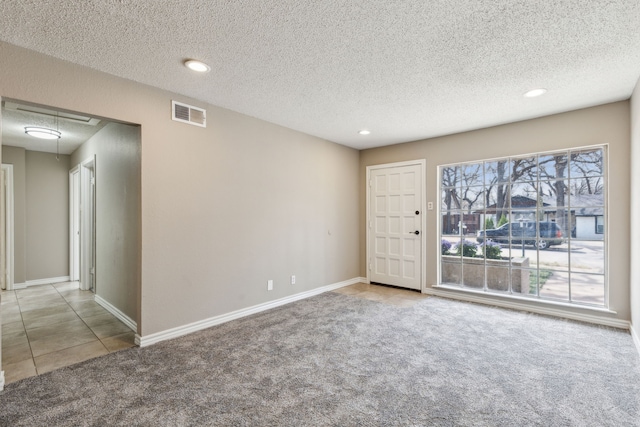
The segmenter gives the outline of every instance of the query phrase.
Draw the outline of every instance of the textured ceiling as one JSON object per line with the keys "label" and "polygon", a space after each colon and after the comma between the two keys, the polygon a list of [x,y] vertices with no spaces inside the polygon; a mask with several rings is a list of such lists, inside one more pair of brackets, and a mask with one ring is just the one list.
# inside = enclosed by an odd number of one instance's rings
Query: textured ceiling
{"label": "textured ceiling", "polygon": [[[162,1],[152,0],[56,1],[1,0],[1,40],[122,77],[172,91],[359,149],[465,131],[629,98],[640,73],[640,0],[562,0],[554,1],[518,0],[354,0],[350,1],[250,0],[200,0]],[[200,59],[211,65],[211,73],[198,76],[181,65],[186,58]],[[539,98],[523,98],[523,92],[536,87],[546,87],[549,93]],[[365,137],[356,133],[365,127],[372,133]]]}

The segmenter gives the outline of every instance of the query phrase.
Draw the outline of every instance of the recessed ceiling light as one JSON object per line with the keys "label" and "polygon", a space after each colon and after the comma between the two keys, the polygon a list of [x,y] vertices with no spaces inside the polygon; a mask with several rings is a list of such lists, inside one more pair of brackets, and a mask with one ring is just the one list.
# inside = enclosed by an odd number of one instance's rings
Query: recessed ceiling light
{"label": "recessed ceiling light", "polygon": [[360,130],[358,133],[361,135],[369,135],[371,132],[368,130]]}
{"label": "recessed ceiling light", "polygon": [[186,60],[184,64],[186,67],[194,71],[203,73],[208,72],[209,72],[211,68],[206,64],[200,61],[194,60]]}
{"label": "recessed ceiling light", "polygon": [[25,127],[25,133],[31,136],[42,139],[59,139],[61,136],[61,132],[52,129],[36,127]]}
{"label": "recessed ceiling light", "polygon": [[546,93],[548,91],[547,90],[543,88],[539,88],[537,89],[533,89],[525,93],[524,96],[527,97],[531,98],[540,96]]}

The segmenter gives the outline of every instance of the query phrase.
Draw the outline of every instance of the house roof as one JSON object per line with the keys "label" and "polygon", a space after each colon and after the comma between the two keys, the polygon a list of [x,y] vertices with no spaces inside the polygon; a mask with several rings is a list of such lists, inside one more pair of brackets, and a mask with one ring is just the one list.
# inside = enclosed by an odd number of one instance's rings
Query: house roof
{"label": "house roof", "polygon": [[[597,194],[595,195],[571,195],[571,201],[572,211],[577,216],[585,216],[602,215],[603,207],[603,195]],[[516,209],[527,208],[537,209],[538,205],[536,200],[525,196],[513,196],[511,199],[511,207]],[[542,206],[544,212],[555,212],[557,209],[557,201],[555,197],[550,197],[546,196],[542,198]],[[482,211],[478,211],[475,213],[484,213],[495,214],[497,211],[496,204],[492,204]]]}
{"label": "house roof", "polygon": [[[512,196],[511,199],[511,206],[515,208],[531,208],[535,209],[537,206],[537,201],[528,197],[524,196]],[[484,212],[491,214],[495,214],[497,211],[497,204],[493,204],[488,206]],[[544,207],[550,206],[548,202],[543,202]]]}

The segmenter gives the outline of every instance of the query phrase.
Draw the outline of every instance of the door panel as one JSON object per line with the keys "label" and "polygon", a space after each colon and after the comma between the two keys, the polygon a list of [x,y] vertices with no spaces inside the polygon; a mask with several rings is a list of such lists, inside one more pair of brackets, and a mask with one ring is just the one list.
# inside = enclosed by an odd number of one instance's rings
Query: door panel
{"label": "door panel", "polygon": [[[421,289],[422,261],[422,244],[423,234],[421,229],[422,199],[421,164],[384,167],[370,170],[370,202],[369,223],[370,281],[414,289]],[[417,230],[421,234],[414,234]]]}

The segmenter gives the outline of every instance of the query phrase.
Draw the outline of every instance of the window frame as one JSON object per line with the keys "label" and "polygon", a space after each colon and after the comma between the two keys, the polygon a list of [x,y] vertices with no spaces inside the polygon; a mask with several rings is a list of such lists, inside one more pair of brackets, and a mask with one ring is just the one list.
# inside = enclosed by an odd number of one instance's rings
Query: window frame
{"label": "window frame", "polygon": [[[470,293],[514,299],[570,307],[609,311],[609,254],[608,231],[609,189],[608,156],[609,144],[604,143],[595,145],[572,147],[554,150],[536,152],[529,154],[513,154],[501,157],[483,158],[461,162],[443,164],[437,165],[437,190],[439,194],[443,193],[442,179],[443,169],[457,167],[461,174],[465,166],[482,163],[485,175],[487,171],[487,164],[505,161],[510,164],[513,159],[524,159],[532,156],[539,162],[540,157],[566,153],[569,160],[574,153],[589,151],[602,150],[601,166],[602,170],[601,175],[589,175],[589,177],[602,177],[602,206],[598,206],[603,210],[603,215],[595,215],[595,234],[602,236],[603,247],[602,251],[603,263],[602,273],[589,273],[598,276],[602,276],[603,286],[602,304],[598,303],[590,303],[573,299],[570,287],[575,286],[567,277],[568,299],[564,300],[540,296],[540,289],[537,285],[535,295],[527,294],[522,295],[514,293],[511,286],[512,281],[510,268],[509,289],[508,293],[488,289],[485,270],[484,288],[480,289],[464,286],[461,269],[459,283],[443,283],[442,277],[443,271],[443,255],[441,247],[443,239],[443,214],[451,212],[456,215],[457,209],[447,211],[443,207],[443,197],[439,197],[437,201],[437,242],[438,246],[437,271],[437,282],[434,288],[443,288]],[[588,240],[573,237],[571,227],[575,227],[576,221],[572,213],[579,205],[571,204],[571,197],[569,193],[566,206],[570,221],[566,239],[569,256],[567,267],[570,278],[571,273],[581,274],[577,267],[572,269],[571,262],[571,243]],[[567,165],[566,176],[558,178],[570,182],[579,178],[572,177],[572,165]],[[458,191],[464,186],[463,179],[460,175],[458,187],[447,186]],[[602,218],[601,223],[602,232],[598,233],[598,217]],[[511,194],[509,194],[509,214],[513,213],[511,206]],[[470,237],[460,234],[461,242]],[[508,175],[507,182],[511,185],[511,175]],[[538,174],[537,183],[544,181]],[[462,217],[466,214],[464,210],[459,209]],[[494,227],[498,227],[498,219],[496,218]],[[486,221],[486,205],[483,217]],[[541,271],[540,266],[536,264],[536,270]],[[487,264],[485,259],[485,269]]]}

